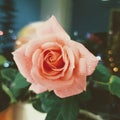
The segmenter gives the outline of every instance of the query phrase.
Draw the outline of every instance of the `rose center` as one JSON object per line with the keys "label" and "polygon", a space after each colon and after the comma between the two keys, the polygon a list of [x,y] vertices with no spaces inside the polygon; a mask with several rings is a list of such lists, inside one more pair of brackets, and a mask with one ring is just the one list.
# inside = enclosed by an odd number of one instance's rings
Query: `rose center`
{"label": "rose center", "polygon": [[45,71],[56,71],[54,70],[60,71],[61,69],[62,67],[63,69],[65,62],[64,64],[63,58],[61,52],[62,54],[61,50],[47,50],[46,52],[45,50],[44,57],[44,63],[43,63]]}

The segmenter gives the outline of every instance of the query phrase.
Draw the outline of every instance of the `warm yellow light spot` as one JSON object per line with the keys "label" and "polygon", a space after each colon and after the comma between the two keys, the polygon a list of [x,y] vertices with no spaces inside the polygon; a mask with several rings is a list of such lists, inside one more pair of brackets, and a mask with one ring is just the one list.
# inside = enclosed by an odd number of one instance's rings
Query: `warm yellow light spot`
{"label": "warm yellow light spot", "polygon": [[108,50],[108,54],[112,55],[110,54],[112,54],[112,50]]}
{"label": "warm yellow light spot", "polygon": [[16,41],[16,45],[21,45],[22,44],[21,41]]}
{"label": "warm yellow light spot", "polygon": [[116,65],[113,63],[111,63],[110,66],[113,67]]}
{"label": "warm yellow light spot", "polygon": [[4,34],[3,31],[0,30],[0,36],[2,36]]}
{"label": "warm yellow light spot", "polygon": [[109,61],[112,62],[113,60],[112,56],[111,58],[110,56]]}
{"label": "warm yellow light spot", "polygon": [[113,70],[114,72],[118,72],[119,68],[118,67],[114,67]]}

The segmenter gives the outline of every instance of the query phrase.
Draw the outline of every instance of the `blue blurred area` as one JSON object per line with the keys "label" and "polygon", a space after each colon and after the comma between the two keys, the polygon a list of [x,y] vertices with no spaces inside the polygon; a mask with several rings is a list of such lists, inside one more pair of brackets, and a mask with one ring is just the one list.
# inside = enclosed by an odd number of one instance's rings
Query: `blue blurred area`
{"label": "blue blurred area", "polygon": [[12,57],[11,53],[14,49],[14,45],[18,31],[26,25],[32,22],[39,21],[40,19],[40,0],[0,0],[0,31],[4,32],[3,33],[3,35],[0,35],[0,54],[2,54],[9,59],[12,59]]}
{"label": "blue blurred area", "polygon": [[87,33],[88,32],[94,33],[103,32],[107,32],[109,28],[109,24],[111,15],[111,10],[117,8],[117,9],[120,8],[120,0],[73,0],[73,6],[72,23],[72,32],[77,31],[79,32],[79,34],[83,35]]}
{"label": "blue blurred area", "polygon": [[16,14],[15,24],[16,32],[17,32],[23,27],[28,24],[32,22],[39,21],[40,19],[40,0],[14,0],[15,4],[15,7],[17,11],[16,10],[15,16]]}

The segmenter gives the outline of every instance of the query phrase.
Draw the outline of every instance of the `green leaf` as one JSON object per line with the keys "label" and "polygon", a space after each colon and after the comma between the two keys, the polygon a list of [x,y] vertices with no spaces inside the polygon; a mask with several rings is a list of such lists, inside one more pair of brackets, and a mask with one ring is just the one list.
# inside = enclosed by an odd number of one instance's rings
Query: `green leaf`
{"label": "green leaf", "polygon": [[109,89],[112,94],[115,95],[120,98],[120,77],[113,75],[112,75],[110,79],[109,85]]}
{"label": "green leaf", "polygon": [[32,104],[32,105],[36,110],[40,112],[45,113],[45,112],[42,107],[41,108],[42,103],[40,99],[40,98],[36,99]]}
{"label": "green leaf", "polygon": [[42,103],[41,105],[42,109],[46,112],[49,112],[55,105],[60,104],[61,104],[61,100],[63,100],[58,97],[52,92],[46,92],[42,94],[41,94],[40,98]]}
{"label": "green leaf", "polygon": [[12,81],[14,80],[18,71],[16,69],[12,68],[5,68],[7,69],[3,69],[0,71],[1,73],[1,77],[6,80],[11,82]]}
{"label": "green leaf", "polygon": [[71,96],[73,97],[70,97],[62,99],[61,98],[61,102],[54,102],[56,103],[52,105],[50,110],[49,110],[47,115],[46,120],[77,120],[79,110],[79,106],[78,97],[76,96]]}
{"label": "green leaf", "polygon": [[0,55],[0,65],[3,65],[5,63],[6,59],[4,56]]}
{"label": "green leaf", "polygon": [[11,89],[13,93],[16,97],[18,97],[22,94],[26,94],[22,91],[27,90],[26,88],[28,88],[30,84],[31,83],[28,83],[24,77],[23,77],[19,72],[16,76],[14,81],[11,86]]}
{"label": "green leaf", "polygon": [[75,96],[67,98],[66,98],[63,103],[61,109],[61,113],[64,119],[65,120],[77,120],[79,110],[79,106],[77,97]]}
{"label": "green leaf", "polygon": [[16,87],[14,88],[18,89],[24,88],[30,85],[30,83],[28,83],[24,77],[19,73],[18,73],[15,78],[14,83],[13,82],[12,87]]}
{"label": "green leaf", "polygon": [[64,120],[62,115],[60,111],[60,106],[57,106],[55,107],[49,111],[47,115],[45,120]]}
{"label": "green leaf", "polygon": [[96,81],[105,82],[109,82],[109,79],[111,75],[108,69],[106,69],[108,68],[101,64],[98,64],[95,71],[94,72],[92,76]]}

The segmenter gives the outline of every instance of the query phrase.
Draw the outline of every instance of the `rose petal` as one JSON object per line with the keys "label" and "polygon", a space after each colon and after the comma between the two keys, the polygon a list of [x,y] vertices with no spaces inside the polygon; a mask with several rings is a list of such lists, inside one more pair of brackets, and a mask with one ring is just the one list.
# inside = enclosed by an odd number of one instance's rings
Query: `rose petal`
{"label": "rose petal", "polygon": [[63,35],[63,36],[67,36],[70,37],[68,35],[58,22],[54,16],[51,16],[51,18],[45,22],[44,23],[44,27],[41,28],[43,29],[39,28],[42,29],[39,31],[42,31],[42,35],[44,35],[54,33],[61,33],[62,31]]}
{"label": "rose petal", "polygon": [[24,52],[26,48],[26,47],[24,44],[23,46],[19,48],[15,51],[11,54],[13,54],[13,58],[15,61],[18,67],[18,68],[23,76],[26,78],[30,78],[28,79],[31,80],[30,74],[30,70],[32,66],[32,64],[30,60],[32,58],[25,57]]}
{"label": "rose petal", "polygon": [[36,93],[41,93],[47,91],[47,89],[39,84],[32,84],[29,89],[30,90],[32,90]]}
{"label": "rose petal", "polygon": [[77,42],[71,40],[71,46],[72,44],[71,48],[74,49],[79,50],[76,52],[79,52],[79,56],[82,58],[86,59],[86,65],[87,75],[88,75],[92,74],[95,69],[95,68],[98,63],[98,59],[89,51],[88,50],[88,49],[84,47],[81,43],[77,43]]}
{"label": "rose petal", "polygon": [[86,64],[86,59],[82,58],[80,58],[79,65],[78,64],[79,68],[79,72],[78,70],[79,74],[83,75],[86,75],[87,72],[86,67],[87,67]]}
{"label": "rose petal", "polygon": [[56,42],[54,41],[55,42],[48,41],[50,42],[47,42],[41,45],[41,49],[48,50],[48,49],[51,50],[61,50],[61,48],[62,46]]}
{"label": "rose petal", "polygon": [[73,77],[74,80],[72,81],[74,81],[73,84],[70,85],[63,88],[62,86],[61,89],[58,89],[54,90],[55,94],[60,97],[63,98],[75,95],[79,94],[85,90],[86,90],[86,76],[80,76],[79,78],[75,77],[76,78]]}
{"label": "rose petal", "polygon": [[58,88],[65,87],[67,85],[69,85],[73,83],[73,79],[69,80],[63,80],[59,79],[55,80],[47,79],[46,77],[46,80],[44,74],[40,73],[42,74],[39,73],[37,68],[35,66],[34,69],[33,67],[31,71],[31,75],[34,83],[35,80],[37,84],[42,84],[40,85],[47,86],[45,87],[49,90],[53,90]]}
{"label": "rose petal", "polygon": [[67,71],[65,68],[66,71],[64,71],[64,79],[68,80],[72,77],[73,71],[73,70],[75,67],[75,61],[74,56],[72,50],[68,47],[66,46],[63,48],[65,53],[68,57],[65,62],[65,65],[67,61],[69,61],[69,65],[67,69]]}
{"label": "rose petal", "polygon": [[[58,77],[59,71],[51,71],[53,70],[47,71],[48,67],[49,66],[45,66],[44,61],[44,56],[42,53],[39,58],[39,71],[41,75],[45,76],[45,78],[49,79],[47,80],[51,79],[54,80],[55,79],[59,79],[60,77],[59,75]],[[45,70],[45,68],[46,68],[46,69]]]}
{"label": "rose petal", "polygon": [[30,41],[27,45],[26,43],[25,56],[28,57],[33,55],[33,53],[37,50],[35,49],[40,49],[40,45],[41,45],[38,39],[36,42],[36,40],[34,41]]}
{"label": "rose petal", "polygon": [[[65,37],[67,36],[65,36],[61,33],[57,34],[52,34],[45,36],[40,36],[40,37],[30,41],[26,44],[25,53],[25,55],[29,57],[30,56],[33,54],[36,49],[44,49],[48,46],[49,48],[51,44],[54,44],[55,47],[55,43],[56,44],[60,46],[64,46],[66,43],[67,45],[67,43],[69,39],[68,36],[66,39]],[[64,39],[66,40],[63,40]]]}
{"label": "rose petal", "polygon": [[39,59],[38,59],[40,56],[41,51],[42,50],[39,49],[35,50],[33,55],[32,56],[32,64],[38,66],[39,66]]}

